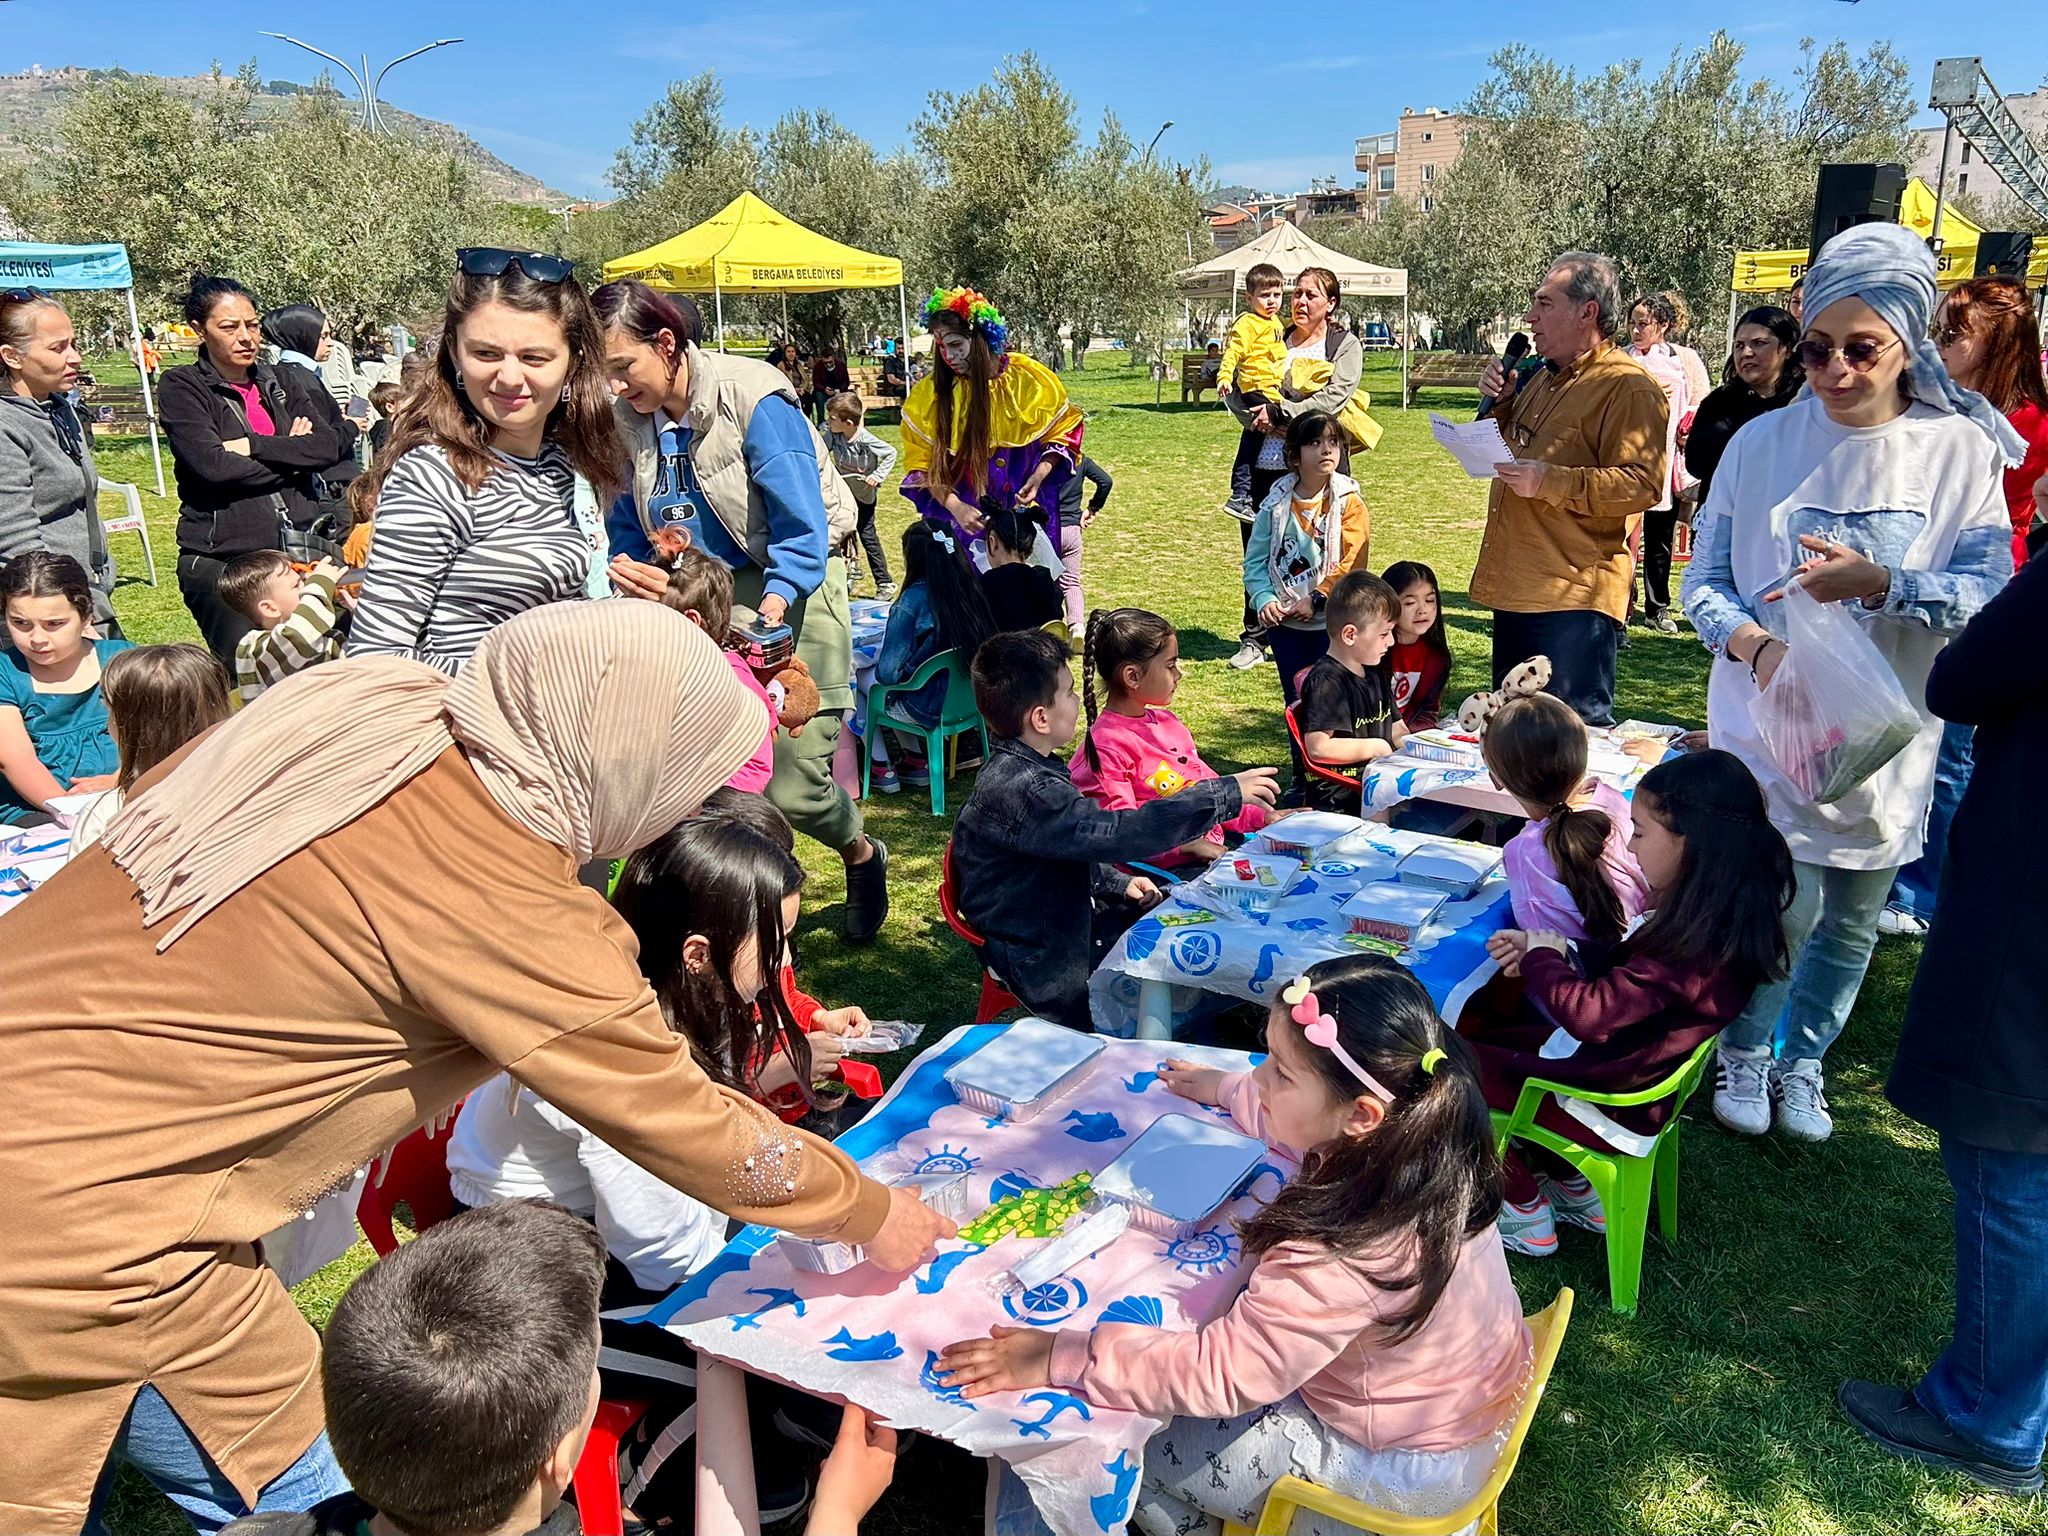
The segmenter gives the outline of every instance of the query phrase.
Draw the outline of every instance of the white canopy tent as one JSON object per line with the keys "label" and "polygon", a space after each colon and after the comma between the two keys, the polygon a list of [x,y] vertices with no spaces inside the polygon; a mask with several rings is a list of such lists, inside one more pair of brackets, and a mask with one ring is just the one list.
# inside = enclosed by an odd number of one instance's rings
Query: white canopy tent
{"label": "white canopy tent", "polygon": [[1324,267],[1336,274],[1343,297],[1402,299],[1402,374],[1404,410],[1412,336],[1407,270],[1376,266],[1344,255],[1309,238],[1294,225],[1282,221],[1256,239],[1175,274],[1187,298],[1220,300],[1233,307],[1247,270],[1263,262],[1277,267],[1289,284],[1307,267]]}

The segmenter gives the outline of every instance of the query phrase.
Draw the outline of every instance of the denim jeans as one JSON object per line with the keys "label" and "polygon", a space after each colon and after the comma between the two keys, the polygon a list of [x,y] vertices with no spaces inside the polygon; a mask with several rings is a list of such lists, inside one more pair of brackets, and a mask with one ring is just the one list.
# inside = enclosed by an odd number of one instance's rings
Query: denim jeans
{"label": "denim jeans", "polygon": [[1759,986],[1745,1010],[1722,1032],[1723,1043],[1743,1047],[1767,1046],[1781,1038],[1780,1057],[1785,1060],[1820,1060],[1841,1032],[1856,999],[1876,943],[1876,925],[1897,871],[1841,869],[1795,861],[1797,891],[1783,927],[1792,964],[1788,977]]}
{"label": "denim jeans", "polygon": [[1933,920],[1940,876],[1950,826],[1973,772],[1974,727],[1950,723],[1944,727],[1935,768],[1933,795],[1926,822],[1923,853],[1918,860],[1900,870],[1892,889],[1889,903],[1924,921]]}
{"label": "denim jeans", "polygon": [[106,1473],[85,1528],[85,1536],[107,1536],[101,1510],[114,1467],[123,1462],[132,1465],[176,1504],[203,1536],[210,1536],[231,1521],[259,1511],[302,1511],[324,1499],[348,1491],[350,1485],[336,1463],[324,1431],[293,1465],[262,1488],[254,1509],[245,1505],[231,1483],[218,1471],[158,1389],[145,1385],[138,1393],[112,1449]]}
{"label": "denim jeans", "polygon": [[1919,1403],[2000,1464],[2027,1470],[2041,1461],[2048,1430],[2048,1268],[2041,1259],[2048,1246],[2048,1156],[1983,1149],[1942,1136],[1941,1155],[1955,1195],[1956,1321],[1953,1339],[1915,1389]]}

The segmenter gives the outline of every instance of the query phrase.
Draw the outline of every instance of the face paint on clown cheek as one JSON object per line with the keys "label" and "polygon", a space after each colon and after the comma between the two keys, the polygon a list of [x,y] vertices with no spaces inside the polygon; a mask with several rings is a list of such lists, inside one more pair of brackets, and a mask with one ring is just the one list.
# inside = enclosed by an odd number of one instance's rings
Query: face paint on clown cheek
{"label": "face paint on clown cheek", "polygon": [[945,360],[955,373],[963,373],[967,370],[971,354],[971,341],[966,336],[949,336],[940,341],[940,350]]}

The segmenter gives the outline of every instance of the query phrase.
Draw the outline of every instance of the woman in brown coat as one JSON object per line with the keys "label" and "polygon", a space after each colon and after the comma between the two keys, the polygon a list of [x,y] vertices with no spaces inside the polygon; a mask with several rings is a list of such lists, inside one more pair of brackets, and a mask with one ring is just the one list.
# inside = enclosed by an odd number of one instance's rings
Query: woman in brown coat
{"label": "woman in brown coat", "polygon": [[865,1177],[841,1154],[708,1080],[640,977],[632,933],[575,874],[584,861],[627,853],[677,824],[758,745],[758,709],[697,629],[653,603],[577,603],[537,608],[494,631],[457,680],[407,660],[362,657],[302,672],[171,761],[90,849],[0,922],[0,1079],[9,1085],[0,1146],[0,1523],[9,1536],[76,1534],[130,1408],[172,1414],[244,1511],[282,1474],[324,1457],[315,1335],[257,1252],[255,1242],[497,1071],[505,1070],[665,1180],[734,1217],[862,1244],[886,1269],[912,1268],[951,1224]]}

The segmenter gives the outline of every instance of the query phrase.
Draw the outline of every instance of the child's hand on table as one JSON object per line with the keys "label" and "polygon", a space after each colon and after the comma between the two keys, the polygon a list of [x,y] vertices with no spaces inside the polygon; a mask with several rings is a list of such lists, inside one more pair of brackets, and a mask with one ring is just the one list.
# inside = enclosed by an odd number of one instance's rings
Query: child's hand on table
{"label": "child's hand on table", "polygon": [[1126,889],[1126,896],[1129,901],[1142,907],[1150,907],[1162,899],[1164,894],[1158,885],[1148,878],[1141,876],[1133,876]]}
{"label": "child's hand on table", "polygon": [[1170,1058],[1162,1064],[1158,1077],[1172,1093],[1196,1103],[1217,1105],[1220,1086],[1226,1074],[1217,1069],[1205,1068],[1187,1060]]}
{"label": "child's hand on table", "polygon": [[989,1339],[964,1340],[945,1347],[940,1356],[942,1369],[938,1372],[970,1399],[1002,1391],[1021,1391],[1050,1385],[1050,1364],[1057,1331],[997,1326],[991,1328]]}
{"label": "child's hand on table", "polygon": [[1561,956],[1569,956],[1569,942],[1564,935],[1553,931],[1536,931],[1504,930],[1491,936],[1487,942],[1488,952],[1506,975],[1519,976],[1528,951],[1540,948],[1552,949]]}
{"label": "child's hand on table", "polygon": [[859,1524],[892,1482],[898,1453],[897,1431],[875,1422],[859,1407],[847,1404],[833,1449],[820,1466],[813,1505],[806,1529],[809,1536],[855,1536]]}
{"label": "child's hand on table", "polygon": [[865,1011],[855,1004],[836,1009],[820,1010],[812,1018],[813,1031],[831,1036],[860,1037],[869,1033],[871,1022]]}

